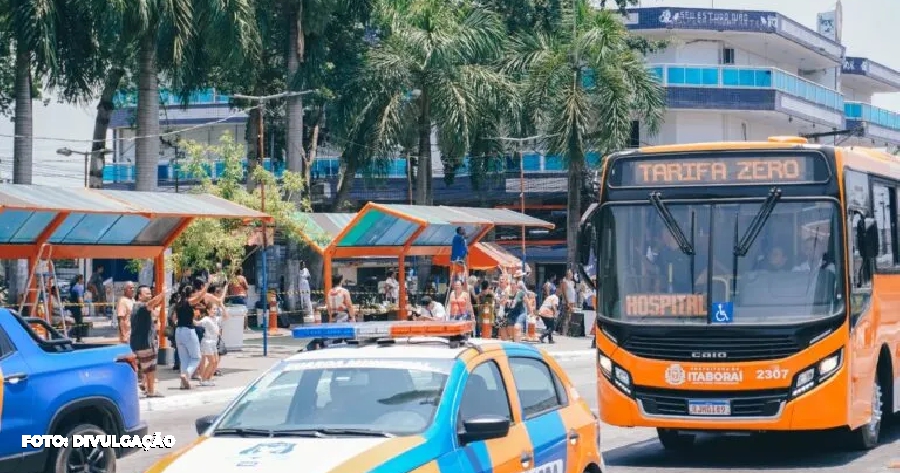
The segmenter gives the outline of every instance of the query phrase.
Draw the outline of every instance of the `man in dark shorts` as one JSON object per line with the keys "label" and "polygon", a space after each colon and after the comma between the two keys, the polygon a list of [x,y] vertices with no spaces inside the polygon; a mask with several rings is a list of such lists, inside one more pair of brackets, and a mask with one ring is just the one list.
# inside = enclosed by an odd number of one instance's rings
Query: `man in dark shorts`
{"label": "man in dark shorts", "polygon": [[157,334],[156,323],[153,313],[162,303],[165,297],[165,290],[161,291],[157,296],[152,296],[149,286],[142,285],[137,288],[136,300],[131,313],[131,326],[130,345],[137,358],[139,370],[139,378],[141,378],[146,389],[147,397],[162,397],[155,389],[155,375],[157,364],[158,349],[155,339]]}

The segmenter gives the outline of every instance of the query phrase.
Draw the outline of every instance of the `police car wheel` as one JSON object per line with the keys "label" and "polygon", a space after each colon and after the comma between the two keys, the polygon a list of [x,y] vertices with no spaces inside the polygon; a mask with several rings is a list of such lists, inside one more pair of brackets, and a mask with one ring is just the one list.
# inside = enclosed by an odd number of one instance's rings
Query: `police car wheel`
{"label": "police car wheel", "polygon": [[79,473],[87,471],[94,473],[115,473],[117,468],[116,452],[114,448],[99,446],[95,448],[89,447],[73,447],[71,439],[75,435],[104,435],[108,434],[101,428],[91,424],[79,424],[61,433],[71,440],[66,448],[56,449],[48,464],[47,473]]}
{"label": "police car wheel", "polygon": [[692,447],[695,441],[695,435],[685,433],[675,430],[661,428],[657,428],[658,439],[665,450],[674,451],[683,451]]}

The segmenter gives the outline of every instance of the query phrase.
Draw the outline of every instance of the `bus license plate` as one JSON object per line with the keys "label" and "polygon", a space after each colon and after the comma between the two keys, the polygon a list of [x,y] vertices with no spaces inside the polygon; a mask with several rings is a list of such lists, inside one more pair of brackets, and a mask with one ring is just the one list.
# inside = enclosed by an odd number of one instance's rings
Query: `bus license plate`
{"label": "bus license plate", "polygon": [[730,401],[726,400],[689,400],[689,414],[693,416],[731,416],[731,410]]}

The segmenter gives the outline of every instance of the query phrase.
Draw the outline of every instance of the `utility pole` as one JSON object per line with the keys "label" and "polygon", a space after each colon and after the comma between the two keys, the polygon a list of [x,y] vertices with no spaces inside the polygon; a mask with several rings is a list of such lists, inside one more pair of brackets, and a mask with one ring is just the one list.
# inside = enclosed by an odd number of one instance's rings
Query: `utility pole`
{"label": "utility pole", "polygon": [[85,188],[89,187],[89,166],[91,157],[96,154],[108,154],[112,153],[112,150],[103,149],[94,151],[85,152],[75,151],[65,147],[57,150],[56,153],[61,156],[69,157],[75,154],[83,156],[85,160],[84,163],[84,186]]}
{"label": "utility pole", "polygon": [[[525,196],[524,173],[524,156],[522,150],[522,144],[529,141],[533,141],[547,137],[543,135],[536,135],[534,136],[521,138],[505,137],[496,137],[490,138],[503,142],[511,142],[515,144],[516,152],[516,157],[519,163],[520,171],[520,212],[525,215]],[[527,273],[526,252],[526,227],[522,225],[521,232],[522,272]]]}
{"label": "utility pole", "polygon": [[[268,356],[268,334],[269,330],[277,329],[277,313],[273,319],[269,313],[268,296],[267,240],[267,226],[264,219],[261,224],[262,236],[261,261],[262,281],[261,293],[263,312],[263,319],[267,325],[263,330],[263,356]],[[254,96],[235,94],[232,98],[257,101],[258,105],[258,152],[257,161],[260,166],[264,166],[264,124],[263,115],[266,101],[311,94],[314,90],[305,91],[290,91],[272,95],[262,96]],[[265,183],[264,180],[261,184],[261,212],[265,213]]]}

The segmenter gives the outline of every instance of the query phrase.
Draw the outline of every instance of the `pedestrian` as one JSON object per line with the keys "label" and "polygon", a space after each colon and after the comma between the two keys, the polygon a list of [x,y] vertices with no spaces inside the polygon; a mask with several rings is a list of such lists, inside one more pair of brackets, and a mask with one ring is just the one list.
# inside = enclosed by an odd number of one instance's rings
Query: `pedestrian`
{"label": "pedestrian", "polygon": [[455,276],[460,275],[465,277],[467,270],[468,245],[466,239],[465,227],[459,226],[456,230],[451,243],[451,272],[450,276],[451,282]]}
{"label": "pedestrian", "polygon": [[321,316],[313,309],[311,298],[310,273],[306,266],[305,262],[301,262],[300,279],[299,286],[301,310],[305,316],[310,316],[314,322],[321,322]]}
{"label": "pedestrian", "polygon": [[211,380],[218,366],[218,343],[220,332],[219,325],[207,309],[200,319],[197,324],[204,328],[204,334],[200,342],[201,365],[200,372],[200,386],[210,386],[215,385]]}
{"label": "pedestrian", "polygon": [[105,316],[107,312],[106,301],[106,291],[104,281],[104,266],[98,265],[88,282],[87,289],[91,294],[91,300],[99,309],[98,313]]}
{"label": "pedestrian", "polygon": [[[78,343],[82,342],[84,321],[83,317],[84,313],[84,295],[85,291],[84,280],[84,276],[80,274],[76,276],[74,283],[71,287],[69,292],[70,310],[75,323],[73,327],[74,334]],[[120,342],[127,343],[128,338],[122,338],[121,326],[120,328]]]}
{"label": "pedestrian", "polygon": [[123,287],[123,296],[117,301],[116,310],[116,317],[118,321],[118,330],[120,343],[129,343],[131,335],[131,319],[135,297],[135,287],[133,282],[127,280]]}
{"label": "pedestrian", "polygon": [[343,287],[343,276],[339,274],[332,276],[332,288],[328,295],[328,309],[331,322],[356,322],[356,311],[353,305],[351,296],[348,290]]}
{"label": "pedestrian", "polygon": [[496,306],[496,302],[494,294],[489,281],[482,279],[480,287],[480,292],[477,297],[478,305],[478,314],[475,326],[476,337],[491,337],[492,333],[486,334],[482,333],[482,325],[493,327],[495,322]]}
{"label": "pedestrian", "polygon": [[[247,298],[249,287],[247,279],[243,275],[240,267],[235,270],[234,276],[229,281],[226,294],[227,294],[226,302],[236,305],[241,305],[246,307],[247,303]],[[249,329],[249,317],[245,316],[244,319],[244,330]]]}
{"label": "pedestrian", "polygon": [[144,285],[137,287],[137,295],[134,302],[130,319],[131,332],[130,337],[130,346],[138,360],[139,375],[143,382],[148,397],[162,397],[155,389],[155,376],[158,353],[156,346],[153,311],[163,303],[165,296],[165,290],[160,291],[156,296],[152,296],[150,288]]}
{"label": "pedestrian", "polygon": [[573,272],[570,268],[567,272],[562,284],[563,294],[561,298],[562,308],[560,320],[562,327],[558,327],[560,335],[568,335],[570,321],[574,314],[576,309],[577,300],[576,289]]}
{"label": "pedestrian", "polygon": [[199,366],[201,358],[200,351],[200,344],[195,327],[194,303],[199,301],[200,297],[196,295],[193,287],[187,286],[183,290],[176,308],[176,328],[175,332],[176,346],[179,354],[180,364],[181,389],[187,390],[192,388],[190,381]]}
{"label": "pedestrian", "polygon": [[544,324],[545,327],[540,337],[540,341],[543,343],[546,338],[551,344],[556,343],[553,339],[553,334],[559,309],[559,299],[556,293],[556,287],[550,289],[549,293],[546,298],[545,298],[539,311],[539,315]]}
{"label": "pedestrian", "polygon": [[458,321],[469,320],[468,315],[473,312],[472,307],[472,303],[469,292],[463,287],[463,283],[459,280],[454,280],[449,298],[449,316],[450,320]]}

